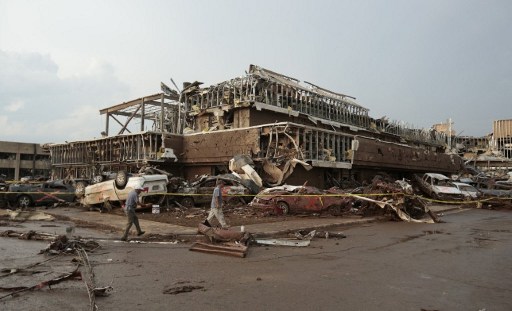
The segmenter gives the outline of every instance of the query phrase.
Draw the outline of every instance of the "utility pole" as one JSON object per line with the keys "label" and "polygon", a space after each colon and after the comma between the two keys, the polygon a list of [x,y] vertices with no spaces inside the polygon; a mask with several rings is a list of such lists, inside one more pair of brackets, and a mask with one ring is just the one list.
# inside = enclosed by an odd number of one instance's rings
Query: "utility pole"
{"label": "utility pole", "polygon": [[451,153],[452,145],[452,120],[450,117],[447,121],[448,123],[448,148]]}

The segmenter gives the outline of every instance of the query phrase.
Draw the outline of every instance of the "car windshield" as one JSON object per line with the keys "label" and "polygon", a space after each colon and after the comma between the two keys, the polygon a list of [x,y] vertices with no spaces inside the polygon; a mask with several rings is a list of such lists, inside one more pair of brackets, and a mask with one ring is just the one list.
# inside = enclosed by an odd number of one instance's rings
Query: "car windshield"
{"label": "car windshield", "polygon": [[464,185],[459,185],[459,189],[463,191],[472,192],[476,192],[476,189],[471,186],[467,185],[468,186]]}

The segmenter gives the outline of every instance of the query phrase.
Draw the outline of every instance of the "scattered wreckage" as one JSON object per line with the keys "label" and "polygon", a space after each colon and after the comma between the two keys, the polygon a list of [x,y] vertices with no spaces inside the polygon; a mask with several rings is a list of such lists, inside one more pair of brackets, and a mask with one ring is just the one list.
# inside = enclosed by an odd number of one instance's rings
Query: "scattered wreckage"
{"label": "scattered wreckage", "polygon": [[[198,224],[198,232],[208,238],[209,243],[197,242],[193,244],[190,248],[191,251],[195,251],[207,253],[218,254],[244,258],[246,255],[248,250],[247,241],[253,237],[249,233],[214,227],[206,220]],[[224,244],[216,244],[220,242]]]}
{"label": "scattered wreckage", "polygon": [[239,231],[228,229],[213,227],[207,220],[198,224],[198,233],[202,234],[208,239],[208,243],[202,242],[194,242],[188,250],[193,251],[228,256],[245,258],[247,254],[250,245],[294,246],[297,247],[304,247],[309,246],[312,239],[318,237],[327,239],[332,238],[341,239],[347,236],[339,232],[319,231],[313,230],[308,233],[303,230],[295,232],[293,238],[256,238],[251,234],[243,230]]}
{"label": "scattered wreckage", "polygon": [[[353,204],[364,214],[370,212],[375,213],[379,208],[385,213],[391,212],[393,217],[409,222],[424,222],[429,223],[442,221],[428,208],[428,202],[421,196],[415,194],[414,189],[410,182],[404,179],[400,180],[394,180],[386,176],[376,175],[369,186],[352,191],[359,194],[351,194],[356,199]],[[432,219],[423,219],[426,213]]]}
{"label": "scattered wreckage", "polygon": [[314,187],[304,186],[293,186],[285,185],[266,189],[259,193],[249,205],[256,210],[284,216],[289,213],[319,213],[325,211],[336,216],[350,214],[364,215],[385,213],[387,209],[392,210],[397,217],[405,221],[416,221],[429,212],[426,201],[418,196],[414,195],[412,186],[406,180],[399,180],[395,181],[391,179],[384,180],[382,176],[377,175],[370,185],[350,190],[345,190],[334,187],[327,190],[320,190]]}

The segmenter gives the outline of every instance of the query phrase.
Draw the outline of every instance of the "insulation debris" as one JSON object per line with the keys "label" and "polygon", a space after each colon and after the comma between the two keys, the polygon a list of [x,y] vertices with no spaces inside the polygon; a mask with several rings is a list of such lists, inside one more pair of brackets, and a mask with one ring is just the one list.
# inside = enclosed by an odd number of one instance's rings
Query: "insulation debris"
{"label": "insulation debris", "polygon": [[263,245],[286,246],[301,247],[306,247],[310,245],[311,240],[302,240],[282,239],[257,239],[254,241],[258,244]]}

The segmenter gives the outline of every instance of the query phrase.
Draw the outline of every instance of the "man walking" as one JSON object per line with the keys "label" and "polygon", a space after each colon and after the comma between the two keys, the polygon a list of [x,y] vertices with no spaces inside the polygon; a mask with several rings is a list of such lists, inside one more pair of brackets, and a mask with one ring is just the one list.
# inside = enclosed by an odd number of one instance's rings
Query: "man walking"
{"label": "man walking", "polygon": [[222,189],[225,183],[221,180],[217,180],[216,185],[216,186],[213,192],[211,204],[211,207],[207,220],[210,224],[215,216],[222,227],[223,228],[229,228],[225,221],[222,209],[223,202],[222,197]]}
{"label": "man walking", "polygon": [[125,205],[125,212],[127,216],[127,223],[126,228],[124,234],[121,239],[123,241],[127,241],[127,239],[131,226],[134,224],[137,230],[137,235],[139,236],[144,234],[145,232],[141,230],[139,223],[138,218],[134,210],[139,206],[150,207],[151,203],[145,204],[147,205],[142,205],[139,201],[139,195],[144,189],[140,186],[136,186],[128,195]]}

